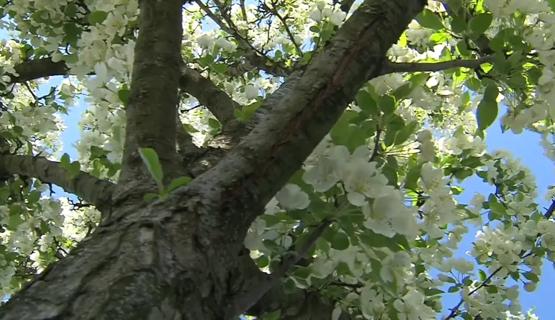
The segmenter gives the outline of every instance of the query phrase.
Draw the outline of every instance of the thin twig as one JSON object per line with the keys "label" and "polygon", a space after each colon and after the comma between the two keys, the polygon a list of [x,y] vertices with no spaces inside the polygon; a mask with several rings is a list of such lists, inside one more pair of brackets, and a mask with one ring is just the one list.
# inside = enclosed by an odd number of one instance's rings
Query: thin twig
{"label": "thin twig", "polygon": [[378,125],[376,132],[375,140],[374,144],[374,148],[372,152],[371,156],[369,160],[370,162],[374,161],[377,156],[379,152],[381,135],[382,131]]}
{"label": "thin twig", "polygon": [[239,42],[239,46],[244,50],[250,51],[250,57],[249,61],[261,69],[271,74],[282,76],[288,73],[286,68],[280,65],[275,61],[267,56],[265,53],[253,46],[247,38],[243,37],[235,26],[231,18],[225,15],[223,11],[221,11],[223,20],[218,16],[205,4],[199,0],[195,0],[195,2],[206,14],[209,17],[223,30],[234,37]]}
{"label": "thin twig", "polygon": [[297,42],[294,37],[287,23],[286,18],[279,14],[278,10],[275,7],[271,8],[264,2],[263,3],[264,7],[277,17],[281,22],[282,23],[289,38],[293,44],[298,54],[299,54],[302,58],[303,54],[302,50]]}
{"label": "thin twig", "polygon": [[[469,292],[467,296],[470,296],[477,292],[480,289],[486,286],[496,274],[502,270],[502,267],[499,267],[491,273],[480,285]],[[458,313],[459,308],[461,307],[464,302],[464,301],[463,297],[461,299],[456,306],[452,308],[450,314],[443,320],[453,319]]]}

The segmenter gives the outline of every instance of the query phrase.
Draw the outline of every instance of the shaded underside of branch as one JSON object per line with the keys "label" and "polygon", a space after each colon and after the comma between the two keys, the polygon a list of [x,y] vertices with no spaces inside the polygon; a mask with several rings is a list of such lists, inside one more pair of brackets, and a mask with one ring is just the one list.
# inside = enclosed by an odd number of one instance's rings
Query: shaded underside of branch
{"label": "shaded underside of branch", "polygon": [[[280,312],[280,319],[287,320],[330,320],[332,317],[332,312],[334,308],[334,302],[324,297],[316,290],[311,291],[294,288],[287,290],[282,286],[276,286],[269,291],[251,308],[246,313],[250,315],[261,317],[265,314],[269,314],[276,311]],[[342,314],[339,319],[344,320],[349,319],[348,315]]]}
{"label": "shaded underside of branch", "polygon": [[65,62],[61,61],[57,62],[53,62],[50,58],[41,58],[43,59],[28,60],[19,64],[14,67],[18,74],[19,75],[11,79],[11,83],[15,83],[27,81],[45,77],[60,75],[66,75],[69,70]]}
{"label": "shaded underside of branch", "polygon": [[198,71],[183,65],[181,68],[181,77],[179,81],[181,89],[195,97],[201,104],[208,108],[211,112],[223,125],[234,118],[234,111],[239,105],[221,89],[215,85],[212,81],[202,76]]}
{"label": "shaded underside of branch", "polygon": [[37,157],[18,155],[0,155],[0,172],[8,174],[17,174],[36,178],[45,183],[50,183],[55,184],[63,188],[66,192],[73,193],[84,200],[93,204],[100,209],[109,207],[111,203],[112,195],[115,185],[108,181],[99,179],[85,172],[81,172],[75,176],[73,176],[57,162],[48,160],[41,157]]}

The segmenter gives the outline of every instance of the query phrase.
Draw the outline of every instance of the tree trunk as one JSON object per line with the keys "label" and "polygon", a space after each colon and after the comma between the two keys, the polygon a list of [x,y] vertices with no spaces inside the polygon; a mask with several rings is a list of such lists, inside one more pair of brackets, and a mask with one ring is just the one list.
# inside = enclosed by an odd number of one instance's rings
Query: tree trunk
{"label": "tree trunk", "polygon": [[[224,319],[230,298],[245,279],[244,267],[239,270],[241,260],[247,261],[249,254],[241,255],[241,244],[236,242],[212,242],[211,247],[204,247],[198,237],[198,215],[193,212],[187,212],[166,202],[158,202],[144,208],[133,206],[120,208],[117,216],[124,217],[119,221],[101,226],[65,258],[52,266],[44,272],[30,285],[12,298],[2,310],[1,319],[154,319]],[[191,202],[189,207],[197,207]]]}

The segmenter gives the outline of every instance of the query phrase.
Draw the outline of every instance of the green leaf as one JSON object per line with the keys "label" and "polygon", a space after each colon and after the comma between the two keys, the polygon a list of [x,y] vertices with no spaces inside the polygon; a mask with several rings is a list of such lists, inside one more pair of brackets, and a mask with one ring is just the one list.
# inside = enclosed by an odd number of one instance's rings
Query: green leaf
{"label": "green leaf", "polygon": [[255,113],[257,109],[261,106],[262,102],[261,101],[257,101],[238,109],[234,109],[234,114],[237,119],[242,122],[248,122],[252,117]]}
{"label": "green leaf", "polygon": [[466,20],[460,15],[452,15],[451,26],[452,32],[457,33],[462,33],[465,29],[466,31],[467,25]]}
{"label": "green leaf", "polygon": [[496,85],[490,84],[486,89],[482,100],[478,106],[477,111],[477,118],[480,131],[483,130],[490,126],[496,118],[498,113],[498,104],[496,100],[498,94],[498,90]]}
{"label": "green leaf", "polygon": [[68,17],[73,17],[77,15],[78,9],[76,4],[72,3],[68,3],[65,8],[64,10],[64,14]]}
{"label": "green leaf", "polygon": [[228,69],[228,65],[224,63],[214,63],[212,66],[213,70],[218,73],[223,74],[225,74],[226,73]]}
{"label": "green leaf", "polygon": [[547,1],[553,12],[555,12],[555,0],[547,0]]}
{"label": "green leaf", "polygon": [[170,192],[180,187],[184,186],[188,184],[192,181],[192,178],[187,176],[181,176],[183,177],[179,177],[172,180],[167,188],[167,191]]}
{"label": "green leaf", "polygon": [[161,191],[164,189],[162,184],[163,178],[163,173],[160,161],[157,154],[155,150],[151,148],[139,148],[139,152],[140,156],[152,177],[158,185]]}
{"label": "green leaf", "polygon": [[381,111],[386,115],[391,114],[395,111],[395,102],[394,98],[388,95],[383,95],[385,96],[380,96],[379,99],[378,104]]}
{"label": "green leaf", "polygon": [[496,100],[498,93],[497,85],[491,84],[486,88],[482,101],[478,104],[476,118],[477,116],[478,128],[480,130],[484,130],[490,126],[494,122],[497,117],[498,113],[498,104]]}
{"label": "green leaf", "polygon": [[406,125],[399,130],[397,131],[394,142],[394,145],[400,145],[406,141],[407,141],[410,136],[416,131],[417,123],[416,121],[413,121]]}
{"label": "green leaf", "polygon": [[489,198],[488,199],[488,204],[491,211],[493,211],[493,216],[496,217],[501,217],[506,214],[506,209],[503,204],[499,202],[495,196],[496,195],[490,194]]}
{"label": "green leaf", "polygon": [[159,198],[159,194],[155,193],[147,193],[143,195],[143,200],[147,202],[151,202],[157,200]]}
{"label": "green leaf", "polygon": [[78,176],[80,172],[80,163],[77,161],[75,161],[71,163],[67,169],[68,169],[69,173],[71,178],[74,178]]}
{"label": "green leaf", "polygon": [[101,159],[106,158],[109,152],[106,150],[100,147],[96,146],[91,146],[90,149],[90,155],[89,159],[92,160],[97,159]]}
{"label": "green leaf", "polygon": [[120,100],[124,105],[125,106],[127,106],[128,102],[129,94],[130,92],[126,84],[124,84],[118,91],[118,96]]}
{"label": "green leaf", "polygon": [[410,246],[407,240],[403,235],[397,234],[391,238],[380,234],[375,233],[371,230],[365,228],[364,232],[359,235],[360,240],[365,244],[372,247],[385,247],[395,252],[401,251],[404,248],[408,249]]}
{"label": "green leaf", "polygon": [[365,90],[360,90],[357,95],[355,99],[357,103],[357,104],[361,109],[362,110],[370,115],[378,115],[379,113],[378,108],[376,102],[372,97],[370,93],[369,93]]}
{"label": "green leaf", "polygon": [[217,119],[213,118],[209,118],[208,121],[208,125],[210,128],[212,133],[214,134],[218,134],[221,130],[221,125],[219,121]]}
{"label": "green leaf", "polygon": [[192,125],[186,123],[184,124],[183,124],[185,131],[190,134],[198,132],[199,131],[192,126]]}
{"label": "green leaf", "polygon": [[67,168],[69,166],[70,162],[70,156],[66,153],[64,153],[61,158],[60,163],[61,166],[65,168]]}
{"label": "green leaf", "polygon": [[406,189],[415,190],[417,190],[418,187],[417,182],[420,176],[422,164],[417,162],[416,157],[412,157],[409,161],[408,168],[408,170],[405,177],[405,183],[404,185]]}
{"label": "green leaf", "polygon": [[330,135],[335,144],[347,146],[346,147],[352,152],[359,146],[365,143],[367,138],[368,138],[369,132],[365,132],[365,130],[361,130],[360,128],[356,123],[359,115],[356,111],[346,110],[335,125],[330,132]]}
{"label": "green leaf", "polygon": [[16,230],[19,225],[24,222],[24,220],[21,215],[22,211],[22,209],[18,204],[14,204],[9,206],[9,215],[7,224],[7,228],[10,230]]}
{"label": "green leaf", "polygon": [[521,274],[527,279],[531,281],[536,283],[539,282],[539,278],[538,275],[532,272],[525,272]]}
{"label": "green leaf", "polygon": [[99,24],[101,23],[107,18],[108,12],[102,11],[92,11],[87,17],[88,22],[92,25]]}
{"label": "green leaf", "polygon": [[79,38],[82,30],[74,23],[65,23],[63,26],[64,33],[64,37],[63,40],[73,45],[76,45]]}
{"label": "green leaf", "polygon": [[460,289],[461,288],[457,285],[453,285],[455,286],[452,286],[448,288],[448,292],[451,293],[458,292]]}
{"label": "green leaf", "polygon": [[486,31],[491,24],[491,23],[493,19],[492,15],[489,13],[481,13],[472,17],[469,23],[470,28],[473,33],[477,35],[482,34]]}
{"label": "green leaf", "polygon": [[213,56],[209,54],[205,54],[207,55],[202,56],[198,61],[201,66],[203,67],[207,67],[211,65],[214,61],[215,60]]}
{"label": "green leaf", "polygon": [[486,287],[486,291],[491,294],[495,294],[498,293],[498,289],[497,286],[493,285],[489,285],[487,286]]}
{"label": "green leaf", "polygon": [[69,177],[72,179],[79,175],[80,171],[80,162],[76,161],[71,162],[69,155],[66,153],[64,153],[61,158],[60,162],[60,166],[69,172]]}
{"label": "green leaf", "polygon": [[403,119],[399,116],[395,114],[391,114],[390,116],[385,119],[387,119],[387,123],[385,124],[386,128],[386,134],[384,140],[385,145],[390,146],[394,144],[396,136],[401,129],[405,128],[405,123]]}
{"label": "green leaf", "polygon": [[482,282],[486,280],[487,279],[487,275],[481,268],[479,271],[480,282],[481,280]]}
{"label": "green leaf", "polygon": [[425,289],[425,291],[424,291],[426,296],[434,296],[439,295],[445,292],[441,290],[436,288],[428,288],[430,289]]}
{"label": "green leaf", "polygon": [[496,101],[497,97],[498,97],[499,93],[497,86],[494,84],[489,84],[486,88],[486,89],[484,93],[484,99],[492,101]]}
{"label": "green leaf", "polygon": [[437,30],[443,29],[444,27],[441,18],[435,13],[428,9],[426,9],[420,13],[416,18],[417,21],[422,27]]}
{"label": "green leaf", "polygon": [[263,320],[277,320],[281,319],[281,310],[276,310],[276,311],[264,313],[260,319]]}
{"label": "green leaf", "polygon": [[331,242],[331,247],[337,250],[343,250],[347,249],[350,245],[348,236],[343,232],[339,231],[335,233]]}

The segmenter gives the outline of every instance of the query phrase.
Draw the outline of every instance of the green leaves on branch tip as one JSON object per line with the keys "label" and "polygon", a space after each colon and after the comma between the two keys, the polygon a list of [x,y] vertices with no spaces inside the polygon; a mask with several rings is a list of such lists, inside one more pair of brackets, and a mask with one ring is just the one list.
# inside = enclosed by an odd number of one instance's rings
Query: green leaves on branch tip
{"label": "green leaves on branch tip", "polygon": [[67,153],[64,153],[61,158],[60,162],[60,166],[69,172],[70,179],[72,179],[78,176],[80,172],[80,162],[76,161],[71,162],[70,157]]}
{"label": "green leaves on branch tip", "polygon": [[171,181],[166,190],[168,192],[174,191],[175,190],[180,187],[185,186],[191,182],[192,180],[192,178],[187,176],[184,176],[173,179],[172,181]]}
{"label": "green leaves on branch tip", "polygon": [[158,156],[155,150],[151,148],[139,148],[139,153],[147,169],[158,186],[159,192],[158,194],[154,193],[149,193],[145,194],[144,199],[146,201],[151,201],[155,200],[159,198],[164,199],[168,197],[169,193],[179,188],[180,187],[185,186],[191,182],[192,178],[185,176],[179,177],[172,180],[167,187],[164,186],[163,181],[164,176],[161,164]]}
{"label": "green leaves on branch tip", "polygon": [[248,122],[252,117],[260,106],[262,105],[262,101],[257,101],[240,108],[235,109],[234,112],[235,117],[240,121],[244,123]]}
{"label": "green leaves on branch tip", "polygon": [[139,148],[139,153],[142,160],[150,174],[157,184],[161,192],[164,189],[163,184],[163,173],[160,161],[158,156],[155,150],[151,148]]}

